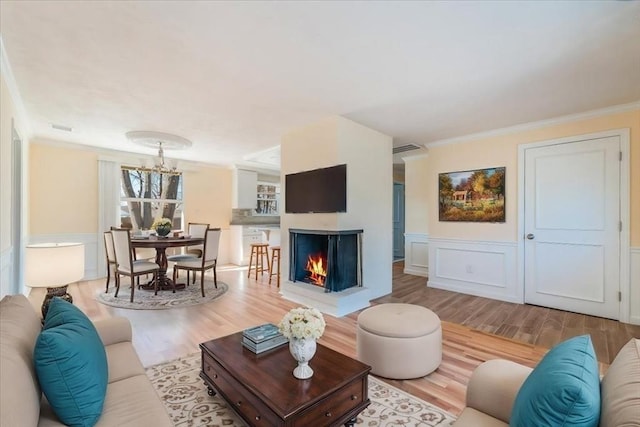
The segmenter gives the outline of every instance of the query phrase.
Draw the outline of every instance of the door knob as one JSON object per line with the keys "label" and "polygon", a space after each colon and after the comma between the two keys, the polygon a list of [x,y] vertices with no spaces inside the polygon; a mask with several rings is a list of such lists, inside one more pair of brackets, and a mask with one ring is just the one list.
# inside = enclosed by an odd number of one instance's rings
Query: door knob
{"label": "door knob", "polygon": [[530,233],[526,235],[526,238],[529,240],[533,240],[535,238],[534,234]]}

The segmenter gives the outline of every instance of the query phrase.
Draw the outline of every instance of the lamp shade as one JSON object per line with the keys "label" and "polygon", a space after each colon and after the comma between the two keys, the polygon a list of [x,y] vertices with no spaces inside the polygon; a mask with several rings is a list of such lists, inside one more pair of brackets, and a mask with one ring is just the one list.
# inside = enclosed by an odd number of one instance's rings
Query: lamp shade
{"label": "lamp shade", "polygon": [[82,279],[84,275],[84,245],[81,243],[44,243],[42,244],[34,244],[26,246],[26,285],[30,287],[57,287],[64,286]]}

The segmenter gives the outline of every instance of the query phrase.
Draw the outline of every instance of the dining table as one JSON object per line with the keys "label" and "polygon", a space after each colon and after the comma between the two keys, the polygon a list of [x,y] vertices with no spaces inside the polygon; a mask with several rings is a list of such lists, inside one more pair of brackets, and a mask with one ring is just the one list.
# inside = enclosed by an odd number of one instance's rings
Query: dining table
{"label": "dining table", "polygon": [[[166,253],[167,248],[171,248],[200,245],[204,243],[204,238],[188,237],[183,236],[179,237],[170,237],[151,236],[147,237],[131,237],[131,244],[132,248],[153,248],[156,252],[155,263],[159,265],[159,270],[156,276],[158,283],[158,289],[163,290],[184,289],[185,284],[180,284],[174,283],[172,279],[166,275],[168,264]],[[150,290],[154,290],[155,283],[152,281],[144,285],[140,285],[142,289]]]}

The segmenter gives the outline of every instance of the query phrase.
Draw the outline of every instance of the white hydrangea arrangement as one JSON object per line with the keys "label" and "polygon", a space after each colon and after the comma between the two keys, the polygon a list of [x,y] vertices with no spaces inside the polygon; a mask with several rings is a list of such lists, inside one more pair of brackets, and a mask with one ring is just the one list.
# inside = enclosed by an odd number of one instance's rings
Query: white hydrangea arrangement
{"label": "white hydrangea arrangement", "polygon": [[291,310],[285,315],[278,325],[281,333],[287,338],[310,339],[316,340],[322,336],[324,332],[326,324],[322,314],[317,308],[299,307]]}
{"label": "white hydrangea arrangement", "polygon": [[159,227],[163,227],[172,226],[172,221],[168,218],[159,218],[155,220],[151,226],[151,229],[155,230]]}

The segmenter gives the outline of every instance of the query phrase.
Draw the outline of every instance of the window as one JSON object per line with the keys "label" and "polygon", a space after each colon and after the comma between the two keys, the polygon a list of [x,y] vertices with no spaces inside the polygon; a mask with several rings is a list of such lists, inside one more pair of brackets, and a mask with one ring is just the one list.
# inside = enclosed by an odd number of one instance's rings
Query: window
{"label": "window", "polygon": [[120,222],[122,227],[134,230],[148,230],[156,218],[168,218],[172,220],[174,228],[181,228],[183,204],[182,199],[182,174],[178,172],[172,173],[160,173],[152,169],[129,167],[122,166],[121,171]]}

